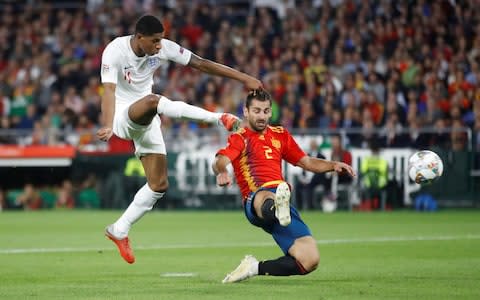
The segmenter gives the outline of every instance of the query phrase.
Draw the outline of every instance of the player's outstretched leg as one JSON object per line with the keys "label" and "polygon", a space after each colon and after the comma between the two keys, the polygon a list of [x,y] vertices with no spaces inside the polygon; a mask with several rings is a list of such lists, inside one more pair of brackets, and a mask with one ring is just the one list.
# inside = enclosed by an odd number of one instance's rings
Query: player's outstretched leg
{"label": "player's outstretched leg", "polygon": [[118,249],[120,254],[124,259],[127,263],[131,264],[135,262],[135,258],[133,252],[133,251],[130,246],[128,237],[127,237],[120,239],[116,237],[112,234],[113,230],[113,225],[109,225],[105,230],[105,233],[106,237],[113,241],[116,245]]}
{"label": "player's outstretched leg", "polygon": [[[151,94],[145,97],[145,101],[140,100],[132,105],[129,111],[129,116],[134,122],[137,118],[131,117],[134,113],[143,117],[145,113],[141,113],[147,110],[151,112],[152,108],[150,105],[154,104],[158,114],[162,114],[174,118],[183,118],[198,121],[221,124],[229,131],[235,132],[241,125],[241,120],[233,114],[227,113],[213,113],[198,107],[186,103],[181,101],[173,101],[163,96]],[[146,123],[143,119],[139,124],[144,124],[151,122],[152,115],[150,115]]]}
{"label": "player's outstretched leg", "polygon": [[232,283],[239,282],[254,276],[260,275],[281,276],[302,275],[306,275],[315,269],[316,265],[310,269],[305,269],[302,264],[293,257],[288,255],[287,256],[283,256],[273,260],[267,260],[259,262],[256,258],[250,255],[246,255],[237,268],[226,276],[221,283]]}
{"label": "player's outstretched leg", "polygon": [[256,275],[258,275],[258,267],[259,263],[257,259],[251,255],[246,255],[237,268],[226,276],[221,283],[232,283],[241,281],[247,279]]}
{"label": "player's outstretched leg", "polygon": [[274,200],[275,206],[275,215],[279,222],[283,226],[287,226],[291,223],[290,208],[290,198],[291,194],[289,186],[286,182],[281,182],[277,187]]}

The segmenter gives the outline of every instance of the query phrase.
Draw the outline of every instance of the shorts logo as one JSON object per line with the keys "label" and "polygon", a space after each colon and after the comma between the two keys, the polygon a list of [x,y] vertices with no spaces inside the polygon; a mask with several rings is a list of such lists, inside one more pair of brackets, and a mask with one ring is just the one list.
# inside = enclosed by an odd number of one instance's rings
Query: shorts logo
{"label": "shorts logo", "polygon": [[184,52],[184,48],[182,47],[181,46],[179,50],[180,54],[183,54]]}
{"label": "shorts logo", "polygon": [[160,58],[156,57],[151,57],[147,59],[147,65],[151,68],[157,68],[159,66],[160,62]]}
{"label": "shorts logo", "polygon": [[102,64],[102,73],[108,73],[109,71],[109,65],[106,64]]}

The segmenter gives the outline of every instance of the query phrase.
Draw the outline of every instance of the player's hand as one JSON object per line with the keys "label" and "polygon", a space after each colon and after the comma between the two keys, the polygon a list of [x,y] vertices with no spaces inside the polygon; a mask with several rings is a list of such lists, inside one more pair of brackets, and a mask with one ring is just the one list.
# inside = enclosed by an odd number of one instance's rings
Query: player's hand
{"label": "player's hand", "polygon": [[216,177],[216,180],[218,185],[223,187],[226,186],[230,186],[232,183],[232,179],[228,173],[229,172],[221,172],[223,173],[219,173]]}
{"label": "player's hand", "polygon": [[112,128],[110,127],[101,127],[97,132],[97,138],[101,140],[106,142],[107,141],[112,137],[113,133]]}
{"label": "player's hand", "polygon": [[263,89],[263,85],[261,81],[256,78],[252,77],[253,76],[248,76],[243,82],[245,86],[247,89],[252,90]]}
{"label": "player's hand", "polygon": [[340,174],[341,173],[347,172],[350,176],[355,177],[356,175],[356,174],[352,167],[349,165],[345,163],[341,162],[334,162],[334,171]]}

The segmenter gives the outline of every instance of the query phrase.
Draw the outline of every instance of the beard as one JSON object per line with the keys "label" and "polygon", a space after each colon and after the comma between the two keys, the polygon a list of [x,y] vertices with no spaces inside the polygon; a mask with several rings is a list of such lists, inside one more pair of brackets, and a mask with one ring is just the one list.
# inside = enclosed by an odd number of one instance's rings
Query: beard
{"label": "beard", "polygon": [[249,124],[252,129],[257,132],[262,132],[267,127],[268,123],[268,121],[266,120],[249,120]]}

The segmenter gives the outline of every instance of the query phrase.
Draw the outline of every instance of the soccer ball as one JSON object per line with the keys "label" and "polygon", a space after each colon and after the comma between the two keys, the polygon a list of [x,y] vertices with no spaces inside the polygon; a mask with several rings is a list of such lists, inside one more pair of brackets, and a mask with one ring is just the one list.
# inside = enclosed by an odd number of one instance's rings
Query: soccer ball
{"label": "soccer ball", "polygon": [[423,150],[414,153],[409,159],[408,166],[408,174],[411,180],[419,184],[426,184],[430,183],[442,175],[443,171],[443,163],[441,159],[435,152],[427,150]]}

